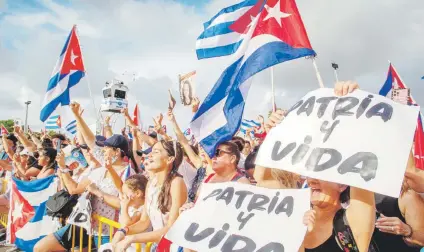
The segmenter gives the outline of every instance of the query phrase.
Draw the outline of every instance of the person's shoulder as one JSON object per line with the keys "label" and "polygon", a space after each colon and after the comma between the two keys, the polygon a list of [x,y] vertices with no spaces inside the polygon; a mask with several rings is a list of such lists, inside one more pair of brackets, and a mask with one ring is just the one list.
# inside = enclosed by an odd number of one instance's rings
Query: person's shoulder
{"label": "person's shoulder", "polygon": [[186,187],[183,177],[177,176],[175,177],[174,177],[171,183],[171,187],[176,188],[182,187]]}
{"label": "person's shoulder", "polygon": [[239,178],[237,181],[238,183],[249,184],[250,184],[250,180],[247,178],[243,176],[244,177]]}

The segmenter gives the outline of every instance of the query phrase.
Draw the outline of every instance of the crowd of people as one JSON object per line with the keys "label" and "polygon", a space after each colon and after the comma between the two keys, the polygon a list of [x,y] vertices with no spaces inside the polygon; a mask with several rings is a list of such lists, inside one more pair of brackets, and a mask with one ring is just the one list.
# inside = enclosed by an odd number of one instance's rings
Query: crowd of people
{"label": "crowd of people", "polygon": [[[166,116],[175,133],[175,139],[163,130],[161,117],[155,123],[154,133],[143,132],[133,121],[126,108],[122,112],[131,130],[131,138],[124,131],[120,134],[113,134],[110,118],[106,117],[104,124],[104,135],[95,135],[89,128],[80,112],[82,107],[75,101],[70,106],[77,122],[77,136],[70,140],[60,133],[51,136],[31,133],[27,136],[18,125],[14,129],[14,133],[2,136],[3,147],[7,157],[0,161],[0,165],[6,177],[14,176],[22,180],[35,180],[54,175],[60,179],[60,189],[65,188],[72,196],[89,192],[93,213],[118,222],[123,226],[115,232],[111,241],[109,225],[104,225],[99,233],[98,222],[93,222],[93,245],[99,247],[98,240],[103,244],[110,243],[115,251],[124,251],[138,243],[154,242],[152,251],[157,251],[157,245],[182,212],[193,207],[204,183],[238,182],[273,189],[300,188],[308,187],[311,192],[311,209],[304,214],[304,225],[308,227],[300,251],[314,252],[369,251],[419,252],[424,245],[424,172],[415,167],[412,151],[407,165],[402,190],[398,198],[393,198],[350,186],[304,177],[285,171],[255,165],[256,155],[268,132],[284,120],[286,111],[277,108],[266,120],[259,115],[260,126],[248,129],[245,135],[237,133],[232,139],[219,144],[213,156],[208,155],[200,144],[190,142],[181,129],[171,108],[167,111]],[[72,246],[71,225],[63,223],[61,228],[39,241],[34,248],[35,252],[58,251],[69,251]],[[334,225],[338,219],[344,220],[352,239],[347,239],[350,250],[346,250],[347,244],[340,244]],[[62,150],[67,147],[84,155],[86,167],[80,163],[66,164],[66,153]],[[335,95],[343,96],[357,89],[358,85],[352,82],[336,83]],[[0,197],[0,211],[8,212],[10,194],[9,190]],[[79,241],[81,233],[83,242],[77,245],[87,247],[89,237],[86,231],[80,233],[77,226],[75,241]],[[196,112],[199,105],[196,101],[191,112]],[[179,251],[192,251],[181,247]],[[345,141],[349,144],[348,132]]]}

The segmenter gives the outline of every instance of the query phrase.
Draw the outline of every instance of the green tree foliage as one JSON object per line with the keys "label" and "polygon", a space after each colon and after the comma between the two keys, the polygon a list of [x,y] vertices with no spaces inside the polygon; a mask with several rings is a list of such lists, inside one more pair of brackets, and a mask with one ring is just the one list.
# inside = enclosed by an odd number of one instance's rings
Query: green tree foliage
{"label": "green tree foliage", "polygon": [[9,133],[12,133],[13,132],[14,120],[10,119],[8,120],[0,120],[0,125],[2,125],[7,129]]}

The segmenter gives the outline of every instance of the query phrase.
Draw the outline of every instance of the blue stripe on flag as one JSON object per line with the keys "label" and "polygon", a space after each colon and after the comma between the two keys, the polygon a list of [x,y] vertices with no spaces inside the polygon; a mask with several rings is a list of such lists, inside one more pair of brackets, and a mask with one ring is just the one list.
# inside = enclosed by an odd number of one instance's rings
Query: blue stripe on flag
{"label": "blue stripe on flag", "polygon": [[207,29],[216,18],[224,14],[230,13],[240,9],[244,7],[251,6],[255,5],[258,0],[247,0],[237,4],[227,7],[223,9],[211,19],[207,22],[204,23],[204,29]]}
{"label": "blue stripe on flag", "polygon": [[17,179],[13,176],[13,181],[14,181],[19,191],[28,192],[40,191],[45,189],[48,188],[55,178],[56,177],[55,175],[51,175],[51,176],[45,178],[29,181],[24,181]]}
{"label": "blue stripe on flag", "polygon": [[76,72],[70,75],[69,78],[68,87],[62,94],[50,101],[47,105],[42,108],[40,115],[40,119],[42,122],[46,121],[49,116],[53,113],[59,104],[64,105],[70,105],[69,88],[76,85],[84,76],[84,72],[80,71],[76,71]]}
{"label": "blue stripe on flag", "polygon": [[48,201],[46,201],[37,206],[33,206],[35,215],[33,217],[29,222],[36,222],[41,221],[46,214],[46,202]]}
{"label": "blue stripe on flag", "polygon": [[61,128],[57,125],[55,126],[50,125],[46,125],[45,128],[45,129],[50,130],[56,130]]}
{"label": "blue stripe on flag", "polygon": [[386,81],[382,87],[379,92],[379,95],[385,96],[389,93],[392,88],[393,82],[392,68],[390,65],[389,73],[388,73]]}
{"label": "blue stripe on flag", "polygon": [[204,59],[208,58],[225,56],[230,55],[237,51],[243,41],[244,40],[239,40],[241,41],[232,44],[211,48],[197,49],[196,52],[198,59]]}
{"label": "blue stripe on flag", "polygon": [[62,56],[66,51],[68,47],[69,42],[73,31],[73,28],[68,36],[64,46],[62,50],[60,55]]}
{"label": "blue stripe on flag", "polygon": [[315,54],[314,50],[306,48],[294,48],[283,42],[279,41],[266,44],[256,50],[239,69],[239,65],[242,58],[236,61],[225,70],[191,121],[194,121],[210,109],[227,96],[228,96],[224,107],[224,113],[227,120],[227,124],[216,130],[201,141],[202,146],[209,155],[213,156],[215,150],[218,144],[231,139],[235,133],[240,127],[245,103],[243,96],[239,88],[243,83],[255,74],[269,67],[282,62],[299,58]]}
{"label": "blue stripe on flag", "polygon": [[201,39],[212,37],[219,35],[227,34],[233,32],[235,32],[229,28],[234,22],[235,21],[230,21],[232,22],[228,22],[222,23],[207,29],[198,37],[198,40]]}
{"label": "blue stripe on flag", "polygon": [[23,251],[28,251],[26,252],[32,251],[36,243],[46,236],[40,236],[39,238],[31,240],[24,240],[17,238],[15,240],[15,245]]}

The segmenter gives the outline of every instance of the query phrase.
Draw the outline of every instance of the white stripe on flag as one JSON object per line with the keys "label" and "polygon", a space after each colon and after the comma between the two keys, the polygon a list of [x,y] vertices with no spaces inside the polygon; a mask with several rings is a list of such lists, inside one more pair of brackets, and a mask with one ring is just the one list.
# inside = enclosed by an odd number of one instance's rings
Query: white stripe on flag
{"label": "white stripe on flag", "polygon": [[[208,27],[208,28],[212,27],[221,23],[234,21],[241,17],[245,12],[252,8],[252,6],[248,6],[239,9],[233,12],[227,13],[222,14],[214,19],[214,20]],[[206,27],[205,31],[207,29]]]}
{"label": "white stripe on flag", "polygon": [[43,190],[35,192],[29,192],[19,191],[24,198],[28,201],[30,205],[34,206],[38,206],[48,200],[49,197],[57,192],[58,186],[57,187],[58,184],[57,179],[56,181],[52,183],[49,187]]}
{"label": "white stripe on flag", "polygon": [[69,77],[74,73],[77,71],[75,70],[73,70],[63,79],[59,81],[59,83],[52,89],[46,92],[44,99],[42,103],[42,108],[43,108],[47,105],[53,100],[61,95],[67,90],[69,81]]}
{"label": "white stripe on flag", "polygon": [[41,221],[35,222],[29,222],[26,224],[20,229],[15,233],[17,238],[27,241],[33,240],[39,238],[42,236],[48,235],[53,233],[57,229],[57,225],[54,219],[50,216],[45,215]]}
{"label": "white stripe on flag", "polygon": [[243,34],[241,34],[233,32],[227,34],[219,35],[202,39],[197,40],[196,43],[196,49],[200,49],[213,48],[220,46],[230,45],[231,44],[236,43],[243,39],[246,36]]}
{"label": "white stripe on flag", "polygon": [[199,142],[214,132],[218,129],[226,125],[227,124],[227,120],[223,110],[227,99],[226,97],[217,103],[194,121],[192,121],[190,126],[192,133],[196,136],[196,140]]}

